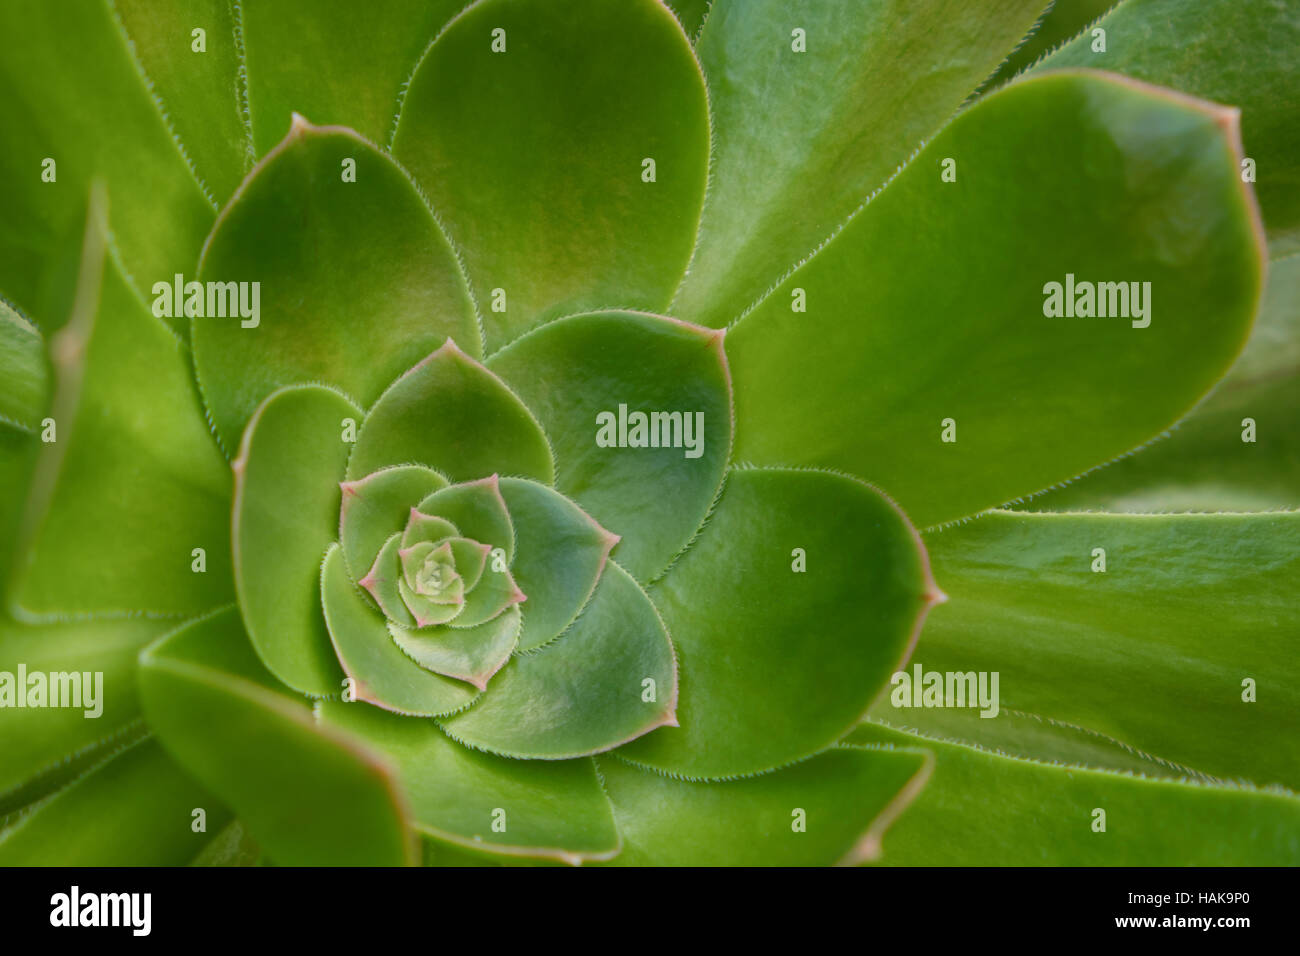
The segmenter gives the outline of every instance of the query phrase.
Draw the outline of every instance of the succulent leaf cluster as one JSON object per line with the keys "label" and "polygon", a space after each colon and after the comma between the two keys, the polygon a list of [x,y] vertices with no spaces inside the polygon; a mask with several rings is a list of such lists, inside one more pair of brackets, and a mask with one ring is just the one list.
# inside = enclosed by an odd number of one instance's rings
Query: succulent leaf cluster
{"label": "succulent leaf cluster", "polygon": [[0,112],[0,864],[434,864],[1295,863],[1300,843],[1300,670],[1294,650],[1300,572],[1300,112],[1300,8],[1232,0],[908,0],[394,0],[377,6],[318,0],[1,2]]}

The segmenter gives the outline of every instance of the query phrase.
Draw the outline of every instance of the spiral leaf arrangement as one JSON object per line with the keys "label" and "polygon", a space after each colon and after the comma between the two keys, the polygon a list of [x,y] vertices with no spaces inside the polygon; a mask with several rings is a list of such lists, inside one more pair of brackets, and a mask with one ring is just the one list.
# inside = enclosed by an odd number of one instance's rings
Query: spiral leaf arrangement
{"label": "spiral leaf arrangement", "polygon": [[[1224,0],[1008,0],[1004,3],[744,0],[393,0],[374,9],[338,0],[0,2],[0,132],[0,737],[0,863],[564,863],[671,864],[1295,862],[1300,821],[1296,630],[1300,224],[1295,5]],[[104,681],[96,703],[64,707],[69,672]],[[1123,316],[1073,294],[1084,287],[1126,293]]]}

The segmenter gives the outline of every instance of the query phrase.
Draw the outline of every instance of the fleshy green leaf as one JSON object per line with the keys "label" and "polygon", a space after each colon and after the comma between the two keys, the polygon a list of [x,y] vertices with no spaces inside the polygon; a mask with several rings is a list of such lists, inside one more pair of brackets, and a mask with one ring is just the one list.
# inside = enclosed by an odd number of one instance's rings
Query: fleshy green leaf
{"label": "fleshy green leaf", "polygon": [[1300,507],[1300,255],[1271,262],[1264,302],[1245,350],[1217,388],[1164,438],[1023,506],[1028,509],[1067,510],[1098,509],[1129,512],[1168,511],[1259,511]]}
{"label": "fleshy green leaf", "polygon": [[[401,571],[399,554],[401,539],[400,533],[393,533],[381,547],[371,567],[356,583],[367,592],[383,612],[386,617],[403,625],[414,627],[418,625],[405,599],[406,595],[401,588]],[[446,608],[448,619],[460,609]],[[422,623],[434,623],[430,619]]]}
{"label": "fleshy green leaf", "polygon": [[279,385],[310,382],[336,386],[367,407],[392,381],[452,335],[477,350],[478,333],[468,293],[454,255],[415,186],[393,159],[344,127],[313,127],[298,117],[279,146],[263,158],[223,210],[205,246],[198,273],[204,283],[258,283],[256,317],[249,297],[215,315],[205,302],[205,316],[191,318],[197,376],[219,435],[231,448],[257,404]]}
{"label": "fleshy green leaf", "polygon": [[337,865],[394,865],[411,861],[413,853],[404,803],[396,789],[391,766],[352,735],[318,723],[306,703],[273,690],[278,684],[254,656],[233,609],[186,624],[150,647],[140,657],[140,693],[148,722],[181,765],[234,809],[255,839],[277,863],[290,866]]}
{"label": "fleshy green leaf", "polygon": [[[1247,337],[1262,276],[1257,221],[1251,199],[1239,179],[1235,113],[1105,74],[1084,71],[1046,75],[1010,85],[959,115],[863,212],[728,335],[727,348],[736,380],[738,458],[760,464],[810,464],[846,469],[893,493],[919,528],[951,520],[1045,487],[1138,445],[1184,414],[1225,370]],[[1089,283],[1149,283],[1141,317],[1048,317],[1048,283],[1066,284],[1068,275]],[[941,159],[956,159],[956,182],[941,179]],[[791,311],[800,289],[806,297],[806,313]]]}
{"label": "fleshy green leaf", "polygon": [[878,857],[881,835],[923,786],[931,765],[923,752],[837,746],[800,763],[758,776],[718,782],[684,781],[632,766],[618,759],[600,759],[599,766],[625,846],[614,863],[621,866],[807,866],[860,862]]}
{"label": "fleshy green leaf", "polygon": [[1092,33],[1085,33],[1043,60],[1039,69],[1082,66],[1103,68],[1240,108],[1244,155],[1254,160],[1257,192],[1274,257],[1300,252],[1300,108],[1294,92],[1300,85],[1300,59],[1292,54],[1300,45],[1300,12],[1293,4],[1282,2],[1242,3],[1237,0],[1199,0],[1194,5],[1178,0],[1126,0],[1096,24],[1106,31],[1106,52],[1094,54]]}
{"label": "fleshy green leaf", "polygon": [[[405,465],[382,469],[357,481],[341,483],[342,501],[339,536],[348,567],[354,578],[359,578],[374,562],[380,548],[388,538],[403,531],[416,505],[431,493],[447,485],[446,479],[432,470],[420,465]],[[453,526],[451,533],[458,533]]]}
{"label": "fleshy green leaf", "polygon": [[501,490],[498,476],[494,474],[474,481],[464,482],[434,491],[420,501],[417,511],[443,518],[454,524],[462,536],[504,551],[507,563],[514,558],[515,537],[511,517]]}
{"label": "fleshy green leaf", "polygon": [[241,613],[254,648],[269,670],[293,689],[316,697],[339,692],[343,675],[333,653],[320,608],[319,573],[321,557],[335,537],[340,513],[340,479],[351,448],[343,439],[343,419],[360,417],[359,410],[341,394],[321,386],[289,386],[270,395],[255,412],[243,437],[235,467],[234,537],[236,582]]}
{"label": "fleshy green leaf", "polygon": [[560,640],[525,654],[517,654],[492,680],[485,694],[466,711],[440,722],[451,736],[467,745],[506,756],[547,759],[566,759],[610,749],[662,726],[673,724],[677,692],[676,664],[671,641],[652,604],[630,576],[612,561],[606,568],[589,604]]}
{"label": "fleshy green leaf", "polygon": [[[629,312],[608,312],[566,318],[539,329],[491,358],[489,363],[537,415],[553,444],[557,465],[556,486],[607,528],[623,537],[618,556],[621,564],[643,581],[660,572],[698,529],[717,492],[729,458],[732,433],[729,374],[719,332],[656,316]],[[634,413],[679,413],[676,419],[647,419],[641,430],[647,447],[631,447],[636,438]]]}
{"label": "fleshy green leaf", "polygon": [[[1014,77],[1046,54],[1077,36],[1121,0],[1053,0],[1037,22],[1033,30],[1007,58],[992,77],[983,86],[986,91]],[[1093,66],[1104,66],[1100,62]]]}
{"label": "fleshy green leaf", "polygon": [[[105,756],[140,732],[140,711],[134,682],[138,650],[168,627],[164,622],[136,618],[120,620],[58,623],[36,627],[0,620],[0,672],[14,676],[0,679],[0,736],[5,742],[0,751],[0,814],[45,795]],[[19,678],[24,671],[26,675],[43,674],[44,702],[69,694],[71,706],[30,708],[16,706],[18,697],[27,698],[28,682]],[[67,689],[48,678],[51,673],[76,675]]]}
{"label": "fleshy green leaf", "polygon": [[685,677],[676,714],[681,725],[630,744],[619,754],[641,764],[688,777],[722,777],[760,772],[818,752],[853,727],[909,649],[928,603],[937,599],[920,543],[906,519],[890,501],[856,479],[826,473],[792,470],[733,470],[714,513],[696,541],[651,593],[680,652]]}
{"label": "fleshy green leaf", "polygon": [[[406,719],[377,710],[331,702],[323,705],[325,723],[336,723],[357,734],[397,764],[404,790],[411,804],[415,828],[424,833],[459,846],[508,855],[550,857],[574,864],[586,859],[605,859],[617,852],[619,840],[607,799],[603,795],[592,761],[513,761],[464,748],[446,738],[432,722]],[[501,832],[493,825],[498,821],[506,828]]]}
{"label": "fleshy green leaf", "polygon": [[688,37],[694,39],[708,14],[711,4],[711,0],[666,0],[666,5],[674,12]]}
{"label": "fleshy green leaf", "polygon": [[38,330],[0,300],[0,379],[4,384],[0,394],[0,426],[13,426],[24,431],[35,430],[47,406],[50,388],[48,364],[44,342]]}
{"label": "fleshy green leaf", "polygon": [[[348,478],[353,480],[394,464],[419,463],[434,467],[455,481],[468,481],[499,472],[535,478],[549,484],[553,479],[554,465],[547,439],[531,412],[499,378],[462,351],[450,340],[395,381],[371,408],[362,427],[348,465]],[[468,529],[461,527],[462,533],[475,537]]]}
{"label": "fleshy green leaf", "polygon": [[655,0],[572,0],[563,4],[508,0],[482,0],[455,18],[427,51],[405,91],[392,145],[395,155],[414,173],[463,252],[484,319],[488,348],[494,349],[552,316],[598,308],[626,306],[663,311],[687,263],[704,191],[709,144],[708,107],[703,79],[686,38],[671,12]]}
{"label": "fleshy green leaf", "polygon": [[228,811],[178,767],[152,739],[140,741],[102,761],[69,785],[17,817],[8,828],[0,832],[0,866],[62,866],[175,866],[187,864],[203,847],[207,834],[193,832],[193,809],[204,809],[208,827],[220,828],[231,818]]}
{"label": "fleshy green leaf", "polygon": [[502,478],[499,488],[508,506],[517,542],[517,555],[511,569],[518,586],[530,598],[518,644],[523,651],[548,643],[570,625],[593,594],[612,548],[619,540],[569,500],[548,487],[524,479]]}
{"label": "fleshy green leaf", "polygon": [[[995,513],[927,536],[926,543],[950,602],[932,613],[907,672],[998,673],[999,714],[982,719],[979,707],[896,707],[891,698],[907,699],[902,689],[880,698],[871,715],[887,722],[1032,758],[1130,769],[1137,754],[1147,775],[1200,773],[1220,778],[1300,786],[1300,667],[1293,649],[1300,622],[1294,596],[1300,576],[1300,513],[1248,515],[1092,515]],[[1091,742],[1110,745],[1113,754],[1079,748]]]}
{"label": "fleshy green leaf", "polygon": [[949,0],[892,0],[870,3],[836,3],[781,0],[714,0],[696,45],[710,88],[714,136],[709,188],[691,267],[671,307],[673,314],[708,326],[723,327],[757,299],[850,216],[959,106],[1024,34],[1045,6],[1045,0],[1009,0],[995,5]]}
{"label": "fleshy green leaf", "polygon": [[[937,764],[925,788],[884,838],[882,863],[889,865],[992,866],[1185,866],[1298,865],[1300,859],[1300,798],[1284,793],[1170,781],[1041,764],[865,724],[850,738],[856,741],[918,747],[934,752]],[[1097,809],[1105,810],[1105,833],[1092,830]]]}
{"label": "fleshy green leaf", "polygon": [[386,141],[390,132],[400,89],[427,45],[446,21],[465,6],[465,0],[386,0],[382,8],[365,8],[350,0],[279,0],[256,2],[242,4],[243,38],[248,64],[248,97],[258,156],[277,143],[295,110],[320,122],[351,126],[374,142]]}
{"label": "fleshy green leaf", "polygon": [[[63,321],[62,310],[44,311],[55,292],[42,284],[51,264],[63,260],[64,240],[85,218],[85,198],[96,179],[105,182],[113,200],[113,228],[127,275],[133,276],[141,293],[152,282],[192,266],[215,214],[215,202],[204,193],[152,97],[109,4],[96,0],[77,0],[73,4],[11,3],[0,4],[0,35],[8,40],[0,66],[0,124],[5,149],[0,150],[0,182],[5,182],[4,215],[0,225],[0,293],[45,329]],[[46,181],[50,168],[45,160],[54,160],[53,181]]]}
{"label": "fleshy green leaf", "polygon": [[334,546],[326,553],[321,572],[321,595],[328,628],[343,669],[354,682],[352,689],[354,699],[407,715],[431,716],[451,713],[468,705],[476,696],[475,690],[465,683],[447,678],[424,669],[400,650],[389,633],[384,617],[370,605],[349,579],[338,547]]}
{"label": "fleshy green leaf", "polygon": [[490,620],[471,627],[453,627],[424,631],[407,630],[393,624],[388,625],[394,641],[401,650],[424,669],[471,684],[480,690],[485,689],[492,676],[507,662],[518,643],[522,616],[516,604]]}
{"label": "fleshy green leaf", "polygon": [[190,861],[189,865],[199,867],[221,867],[254,866],[263,861],[261,848],[253,841],[240,821],[233,820],[211,837],[206,846]]}
{"label": "fleshy green leaf", "polygon": [[241,54],[236,15],[229,0],[187,0],[182,4],[161,4],[147,0],[113,0],[107,5],[114,9],[150,88],[209,194],[223,200],[232,193],[253,160],[252,146],[239,99]]}
{"label": "fleshy green leaf", "polygon": [[[232,590],[229,519],[230,479],[227,465],[206,426],[190,377],[185,347],[135,296],[120,272],[115,258],[103,259],[103,222],[92,212],[74,315],[50,345],[54,368],[55,392],[49,416],[55,420],[55,441],[43,443],[26,509],[24,541],[29,545],[16,568],[11,600],[26,612],[40,617],[95,613],[193,614],[229,600]],[[198,549],[202,549],[203,571],[197,571]]]}

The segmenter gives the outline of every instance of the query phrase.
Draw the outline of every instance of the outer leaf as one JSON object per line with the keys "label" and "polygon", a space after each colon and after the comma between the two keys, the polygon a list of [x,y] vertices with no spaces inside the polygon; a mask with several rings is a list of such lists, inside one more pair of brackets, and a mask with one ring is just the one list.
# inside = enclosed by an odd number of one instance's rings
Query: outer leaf
{"label": "outer leaf", "polygon": [[[992,77],[984,85],[984,89],[990,89],[1011,79],[1051,51],[1080,35],[1120,0],[1053,0],[1031,32],[1007,58]],[[1093,63],[1099,67],[1105,64]]]}
{"label": "outer leaf", "polygon": [[690,782],[637,768],[617,759],[601,759],[599,765],[626,846],[614,863],[629,866],[808,866],[858,862],[878,857],[881,835],[924,785],[932,763],[924,752],[837,746],[800,763],[756,777],[717,782]]}
{"label": "outer leaf", "polygon": [[262,852],[238,820],[233,820],[213,836],[202,850],[190,862],[189,866],[216,867],[255,866],[262,862]]}
{"label": "outer leaf", "polygon": [[201,850],[207,836],[192,831],[193,809],[204,809],[209,827],[220,828],[231,818],[229,812],[170,759],[152,739],[139,742],[104,760],[75,781],[15,819],[8,828],[0,832],[0,866],[182,866]]}
{"label": "outer leaf", "polygon": [[[93,181],[105,181],[115,204],[113,226],[127,275],[133,276],[142,292],[150,283],[192,265],[215,214],[215,202],[205,195],[151,95],[108,4],[100,0],[74,0],[70,3],[6,3],[0,6],[0,35],[9,39],[0,68],[0,140],[0,182],[5,182],[3,223],[0,227],[0,291],[13,304],[44,327],[61,323],[65,308],[47,308],[53,291],[42,286],[50,264],[63,260],[64,238],[84,220],[86,197]],[[43,162],[55,160],[55,182],[42,181]]]}
{"label": "outer leaf", "polygon": [[[576,622],[559,640],[527,654],[516,655],[492,681],[488,690],[469,710],[440,722],[454,740],[504,756],[547,759],[566,759],[611,749],[660,727],[673,725],[677,693],[676,665],[671,641],[650,601],[626,572],[612,562],[605,570],[593,598]],[[654,699],[645,699],[652,688]]]}
{"label": "outer leaf", "polygon": [[1096,25],[1106,30],[1107,48],[1104,54],[1092,53],[1093,36],[1085,33],[1041,62],[1040,68],[1083,66],[1104,68],[1241,108],[1245,154],[1256,161],[1257,190],[1274,257],[1300,251],[1300,104],[1293,93],[1300,84],[1300,61],[1292,53],[1300,44],[1300,10],[1286,2],[1241,3],[1230,0],[1203,0],[1193,6],[1177,0],[1124,0]]}
{"label": "outer leaf", "polygon": [[[737,384],[738,456],[757,463],[812,464],[847,469],[892,491],[919,527],[954,519],[1049,485],[1136,446],[1183,415],[1225,370],[1247,336],[1260,284],[1260,244],[1253,202],[1239,179],[1235,113],[1101,73],[1051,74],[1010,85],[964,112],[861,214],[730,334],[727,343]],[[1135,329],[1128,318],[1052,318],[1045,315],[1047,282],[1064,283],[1068,274],[1089,282],[1151,282],[1149,326]],[[940,159],[957,158],[957,182],[940,179]],[[791,312],[795,289],[805,291],[808,313]],[[956,422],[956,443],[941,440],[946,418]],[[842,400],[867,388],[860,401]]]}
{"label": "outer leaf", "polygon": [[701,220],[699,240],[690,268],[671,308],[675,315],[710,326],[724,327],[856,210],[872,190],[886,182],[916,147],[937,130],[1025,33],[1045,6],[1045,0],[1013,0],[995,5],[949,0],[894,0],[839,3],[780,0],[714,0],[696,45],[710,86],[715,132],[709,191]]}
{"label": "outer leaf", "polygon": [[[853,740],[922,747],[935,753],[936,765],[929,783],[885,838],[882,863],[893,865],[983,866],[1024,865],[1189,866],[1296,865],[1300,860],[1300,800],[1293,795],[1235,787],[1218,787],[1059,767],[1008,757],[867,724],[854,734]],[[1106,811],[1106,833],[1092,831],[1093,813],[1098,808]],[[992,807],[988,795],[998,794]]]}
{"label": "outer leaf", "polygon": [[594,592],[611,550],[619,539],[603,528],[570,501],[548,487],[522,479],[507,478],[501,481],[500,489],[509,509],[518,545],[516,558],[511,569],[515,580],[530,601],[519,638],[520,650],[528,650],[549,642],[570,625]]}
{"label": "outer leaf", "polygon": [[[0,754],[0,815],[50,792],[87,768],[87,761],[96,762],[139,733],[139,710],[134,677],[137,651],[167,627],[158,621],[130,619],[109,621],[67,623],[38,627],[0,621],[0,670],[14,676],[16,693],[26,696],[26,687],[16,683],[20,665],[32,673],[75,672],[83,675],[81,687],[96,700],[81,698],[79,707],[31,709],[8,705],[0,710],[0,736],[5,742]],[[103,674],[97,689],[92,675]]]}
{"label": "outer leaf", "polygon": [[335,536],[340,508],[339,479],[351,448],[343,439],[342,419],[360,417],[360,411],[347,399],[331,389],[313,385],[286,387],[273,393],[256,411],[244,435],[234,467],[236,484],[233,527],[236,585],[243,619],[254,648],[269,670],[290,687],[315,697],[339,693],[343,676],[332,651],[320,609],[319,570],[322,555]]}
{"label": "outer leaf", "polygon": [[[606,859],[618,851],[619,837],[592,761],[532,762],[509,760],[464,748],[447,739],[431,722],[405,719],[381,711],[331,702],[324,706],[324,721],[347,728],[387,755],[400,769],[403,787],[411,803],[417,830],[459,846],[515,856],[550,857],[574,864],[586,859]],[[499,833],[493,823],[502,820],[506,829]]]}
{"label": "outer leaf", "polygon": [[228,803],[271,857],[283,865],[391,865],[410,861],[413,849],[405,825],[406,810],[396,790],[389,765],[350,734],[319,724],[303,701],[274,691],[275,680],[254,657],[233,609],[185,625],[147,649],[141,656],[140,691],[148,722],[183,767]]}
{"label": "outer leaf", "polygon": [[[1271,262],[1264,302],[1245,350],[1215,390],[1182,421],[1170,435],[1027,504],[1023,508],[1059,510],[1100,509],[1118,511],[1255,511],[1300,507],[1300,255]],[[1250,423],[1254,422],[1254,442],[1243,441]]]}
{"label": "outer leaf", "polygon": [[[258,164],[223,211],[204,248],[198,276],[204,282],[259,282],[260,310],[256,326],[245,326],[244,314],[192,318],[196,373],[220,437],[231,447],[257,404],[279,385],[308,382],[334,385],[368,406],[395,379],[453,334],[477,348],[477,328],[460,269],[432,214],[406,174],[393,160],[348,129],[338,127],[314,127],[298,116],[283,141]],[[355,182],[346,180],[345,162],[355,162]]]}
{"label": "outer leaf", "polygon": [[396,645],[424,669],[471,684],[481,691],[485,689],[489,680],[509,659],[518,644],[522,616],[516,604],[489,621],[470,627],[455,627],[426,631],[409,630],[390,624],[389,630]]}
{"label": "outer leaf", "polygon": [[[149,87],[209,193],[223,199],[232,193],[253,160],[252,147],[240,103],[242,55],[237,16],[229,0],[188,0],[183,4],[159,4],[141,0],[112,0],[107,5],[114,9]],[[194,30],[203,29],[203,51],[196,51]]]}
{"label": "outer leaf", "polygon": [[[630,744],[620,755],[657,769],[694,778],[742,775],[770,769],[819,751],[846,733],[857,721],[898,663],[906,658],[928,603],[938,599],[918,537],[893,503],[856,479],[826,473],[788,470],[733,470],[715,511],[696,542],[651,593],[679,647],[686,676],[677,715],[682,726]],[[807,570],[798,573],[796,549],[803,549]]]}
{"label": "outer leaf", "polygon": [[499,378],[460,350],[451,339],[395,381],[369,411],[348,464],[348,476],[351,481],[393,464],[420,463],[434,467],[455,481],[469,481],[502,471],[552,482],[555,467],[546,437],[530,412]]}
{"label": "outer leaf", "polygon": [[468,705],[477,695],[469,685],[425,670],[399,649],[388,632],[386,621],[365,599],[348,578],[340,549],[333,545],[326,554],[321,573],[321,593],[325,616],[339,660],[353,683],[354,700],[368,702],[400,714],[430,716],[450,713]]}
{"label": "outer leaf", "polygon": [[412,509],[429,494],[447,485],[446,479],[431,469],[416,465],[404,465],[381,470],[356,481],[341,483],[342,497],[339,537],[351,575],[357,579],[372,565],[380,548],[388,538],[403,531],[411,517]]}
{"label": "outer leaf", "polygon": [[[976,521],[927,536],[935,570],[952,600],[930,620],[911,663],[932,672],[999,672],[1000,711],[996,718],[980,718],[976,709],[895,708],[887,696],[878,701],[872,715],[886,721],[1035,758],[1117,766],[1112,755],[1077,753],[1079,736],[1113,743],[1126,770],[1134,753],[1154,757],[1158,765],[1143,768],[1147,774],[1201,772],[1217,777],[1300,786],[1300,667],[1293,650],[1300,625],[1294,594],[1300,577],[1300,513],[1258,515],[1109,516],[994,512]],[[1105,573],[1094,573],[1095,548],[1105,549]],[[1255,702],[1244,702],[1243,681],[1255,682]]]}
{"label": "outer leaf", "polygon": [[[663,310],[686,264],[704,191],[709,137],[705,86],[687,40],[670,11],[654,0],[572,0],[563,4],[508,0],[479,0],[455,18],[429,48],[406,88],[393,143],[394,154],[414,172],[461,248],[484,316],[488,348],[498,347],[546,319],[566,313],[620,305]],[[644,158],[655,160],[654,182],[643,181]],[[504,30],[505,52],[493,52],[494,30]],[[504,290],[504,312],[494,307],[496,289]]]}
{"label": "outer leaf", "polygon": [[667,0],[666,5],[674,12],[688,37],[695,38],[699,30],[708,14],[711,0]]}
{"label": "outer leaf", "polygon": [[[537,414],[554,445],[557,464],[556,485],[604,525],[624,537],[619,553],[620,563],[641,580],[649,580],[662,570],[698,529],[718,489],[729,458],[731,439],[730,379],[720,333],[662,317],[633,312],[608,312],[564,318],[532,333],[496,355],[488,362]],[[622,405],[629,413],[681,412],[680,435],[670,431],[665,447],[600,447],[601,413],[618,416]],[[696,450],[685,446],[687,418],[692,426],[703,414],[703,434],[694,428],[691,434],[702,442]]]}
{"label": "outer leaf", "polygon": [[0,426],[8,426],[24,431],[35,430],[47,406],[50,389],[48,363],[43,340],[38,330],[0,300],[0,379],[4,384],[0,397]]}
{"label": "outer leaf", "polygon": [[361,6],[349,0],[256,0],[242,5],[244,44],[247,52],[249,108],[259,156],[275,144],[295,110],[323,122],[349,125],[374,142],[385,141],[392,127],[399,91],[425,47],[445,21],[464,6],[464,0],[388,0],[380,10]]}
{"label": "outer leaf", "polygon": [[[31,615],[63,617],[80,613],[192,614],[229,599],[231,592],[229,510],[230,480],[226,464],[207,429],[190,379],[185,348],[161,322],[150,315],[123,278],[114,259],[103,265],[102,223],[95,213],[89,226],[74,316],[51,345],[55,371],[55,392],[50,415],[56,422],[56,440],[42,445],[26,511],[26,551],[12,586],[13,602]],[[206,572],[192,571],[196,547],[204,550]]]}

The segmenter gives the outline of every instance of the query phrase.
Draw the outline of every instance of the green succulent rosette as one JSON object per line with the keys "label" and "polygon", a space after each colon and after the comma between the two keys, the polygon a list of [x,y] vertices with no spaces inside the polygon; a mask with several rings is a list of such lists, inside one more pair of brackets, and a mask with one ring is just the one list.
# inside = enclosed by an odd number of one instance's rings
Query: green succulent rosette
{"label": "green succulent rosette", "polygon": [[[397,0],[373,11],[335,0],[74,3],[0,3],[0,81],[0,581],[0,705],[21,690],[6,673],[102,675],[98,715],[38,704],[0,707],[0,863],[387,864],[1294,863],[1300,822],[1296,635],[1298,242],[1295,13],[1285,5],[1162,0],[965,2]],[[1046,289],[1072,282],[1151,284],[1143,316],[1050,314]],[[997,707],[920,706],[924,673],[1001,676]]]}

